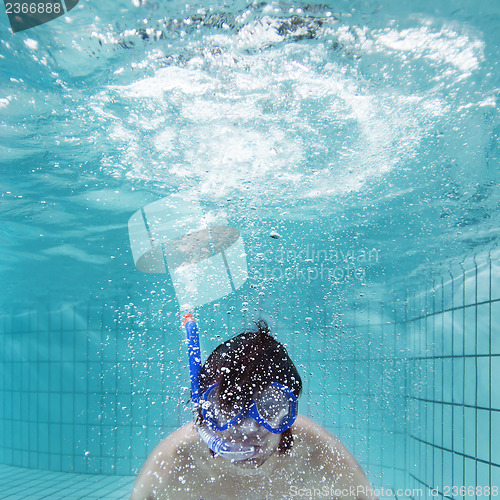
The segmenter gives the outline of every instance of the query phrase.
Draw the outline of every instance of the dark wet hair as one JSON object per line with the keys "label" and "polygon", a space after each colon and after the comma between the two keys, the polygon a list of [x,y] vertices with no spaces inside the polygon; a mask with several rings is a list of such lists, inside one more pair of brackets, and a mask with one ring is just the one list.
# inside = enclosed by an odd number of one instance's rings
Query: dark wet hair
{"label": "dark wet hair", "polygon": [[[259,320],[256,324],[256,330],[244,332],[218,346],[209,356],[200,373],[200,392],[201,396],[213,383],[218,383],[218,392],[219,402],[223,408],[246,407],[255,393],[263,390],[272,382],[278,382],[290,389],[298,399],[302,390],[302,384],[301,377],[283,345],[272,337],[269,327],[264,320]],[[288,453],[293,444],[292,431],[289,429],[281,434],[281,439],[278,449],[280,453]]]}

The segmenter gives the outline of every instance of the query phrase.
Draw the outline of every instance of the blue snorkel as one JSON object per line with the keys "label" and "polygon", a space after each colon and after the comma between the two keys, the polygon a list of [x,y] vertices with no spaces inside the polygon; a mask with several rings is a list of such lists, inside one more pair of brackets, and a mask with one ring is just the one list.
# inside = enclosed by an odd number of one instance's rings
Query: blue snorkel
{"label": "blue snorkel", "polygon": [[[234,292],[246,281],[248,275],[245,249],[242,237],[238,229],[228,225],[225,216],[221,213],[205,214],[192,189],[186,189],[149,204],[134,213],[128,223],[130,242],[135,265],[139,271],[150,273],[169,273],[182,311],[190,310],[194,307],[205,304]],[[192,314],[186,314],[183,323],[187,332],[191,390],[195,423],[198,418],[200,401],[199,386],[199,377],[201,369],[201,356],[197,326]],[[255,455],[255,448],[224,440],[221,436],[204,422],[195,425],[201,438],[206,445],[217,454],[230,460],[245,460]]]}
{"label": "blue snorkel", "polygon": [[[197,420],[200,401],[200,388],[199,379],[202,365],[198,331],[197,325],[193,316],[189,313],[184,316],[183,323],[187,334],[191,392],[194,420]],[[205,424],[198,425],[195,423],[196,428],[199,435],[203,442],[215,453],[226,459],[238,461],[248,459],[253,457],[256,449],[252,446],[245,446],[238,443],[232,443],[226,440]]]}

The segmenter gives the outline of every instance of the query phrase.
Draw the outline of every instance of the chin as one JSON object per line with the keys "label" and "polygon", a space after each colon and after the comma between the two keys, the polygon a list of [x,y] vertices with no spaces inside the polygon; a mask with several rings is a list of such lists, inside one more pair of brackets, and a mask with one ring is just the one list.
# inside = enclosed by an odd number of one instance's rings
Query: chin
{"label": "chin", "polygon": [[241,468],[246,469],[256,469],[263,465],[267,460],[268,457],[262,458],[258,457],[260,458],[254,458],[243,460],[242,460],[235,462],[235,466],[236,465]]}

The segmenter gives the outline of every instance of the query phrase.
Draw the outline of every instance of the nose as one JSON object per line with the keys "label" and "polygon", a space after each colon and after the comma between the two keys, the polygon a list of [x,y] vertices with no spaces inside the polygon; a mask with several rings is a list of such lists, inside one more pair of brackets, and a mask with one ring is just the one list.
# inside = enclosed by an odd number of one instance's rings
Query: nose
{"label": "nose", "polygon": [[263,429],[257,421],[250,417],[244,417],[235,427],[238,433],[245,437],[261,437],[262,431]]}

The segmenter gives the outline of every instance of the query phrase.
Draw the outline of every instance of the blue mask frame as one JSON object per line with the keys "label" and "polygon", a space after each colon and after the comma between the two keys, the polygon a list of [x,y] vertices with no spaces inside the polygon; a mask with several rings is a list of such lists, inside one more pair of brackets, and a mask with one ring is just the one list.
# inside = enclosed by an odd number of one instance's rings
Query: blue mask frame
{"label": "blue mask frame", "polygon": [[251,417],[271,433],[280,434],[284,432],[290,428],[296,420],[297,414],[298,402],[296,397],[290,389],[279,383],[273,381],[270,385],[276,386],[288,396],[291,406],[291,410],[287,418],[282,422],[278,428],[273,427],[259,414],[257,406],[254,400],[251,400],[251,404],[247,409],[243,409],[234,417],[224,425],[220,426],[210,417],[208,409],[204,408],[203,402],[208,402],[208,397],[211,391],[215,389],[218,383],[216,383],[209,387],[205,392],[202,399],[201,412],[204,420],[214,431],[224,431],[240,422],[245,417]]}

